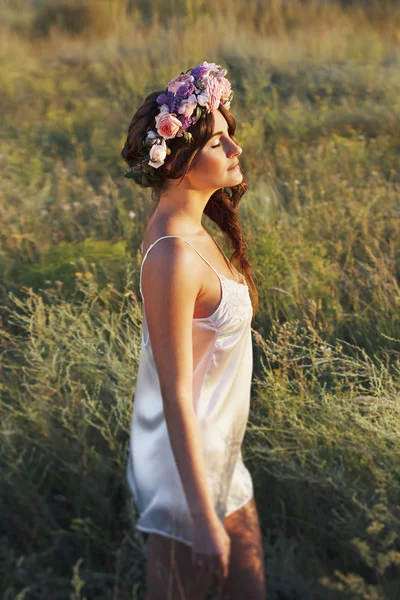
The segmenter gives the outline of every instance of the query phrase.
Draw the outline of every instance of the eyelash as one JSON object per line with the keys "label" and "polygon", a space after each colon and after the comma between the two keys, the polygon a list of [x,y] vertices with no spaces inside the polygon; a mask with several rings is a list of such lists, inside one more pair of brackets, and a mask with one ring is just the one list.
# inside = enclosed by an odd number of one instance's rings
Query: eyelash
{"label": "eyelash", "polygon": [[[216,148],[222,145],[219,143],[217,145],[213,146],[210,147],[212,148]],[[230,139],[234,139],[233,136],[228,136],[232,138]]]}

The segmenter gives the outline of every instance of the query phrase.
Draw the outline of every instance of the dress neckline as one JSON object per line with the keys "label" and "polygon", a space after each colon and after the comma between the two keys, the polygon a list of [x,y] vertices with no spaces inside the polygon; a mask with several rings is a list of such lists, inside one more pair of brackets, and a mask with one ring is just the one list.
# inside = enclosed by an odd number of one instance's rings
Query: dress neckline
{"label": "dress neckline", "polygon": [[248,288],[248,285],[237,281],[237,280],[229,278],[221,274],[219,274],[219,276],[227,281],[230,281],[242,287],[247,288]]}

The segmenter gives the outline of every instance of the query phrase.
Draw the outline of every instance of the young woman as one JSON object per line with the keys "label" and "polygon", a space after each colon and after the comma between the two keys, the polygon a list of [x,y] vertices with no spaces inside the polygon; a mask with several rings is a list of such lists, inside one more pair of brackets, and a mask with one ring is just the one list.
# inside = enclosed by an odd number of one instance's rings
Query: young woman
{"label": "young woman", "polygon": [[[170,81],[165,91],[151,93],[132,118],[122,156],[131,169],[125,174],[143,187],[151,187],[156,206],[146,227],[142,247],[143,257],[140,270],[140,287],[143,303],[142,343],[133,408],[130,450],[127,468],[127,480],[139,513],[137,528],[148,535],[147,600],[187,598],[191,600],[205,599],[212,583],[217,584],[222,598],[262,600],[266,597],[261,536],[251,476],[242,460],[241,447],[248,418],[253,361],[251,337],[251,322],[257,308],[258,298],[238,217],[238,204],[247,187],[238,161],[242,151],[235,139],[235,120],[229,109],[233,93],[225,72],[215,63],[204,62]],[[215,222],[229,239],[241,272],[236,269],[202,223],[203,213]]]}

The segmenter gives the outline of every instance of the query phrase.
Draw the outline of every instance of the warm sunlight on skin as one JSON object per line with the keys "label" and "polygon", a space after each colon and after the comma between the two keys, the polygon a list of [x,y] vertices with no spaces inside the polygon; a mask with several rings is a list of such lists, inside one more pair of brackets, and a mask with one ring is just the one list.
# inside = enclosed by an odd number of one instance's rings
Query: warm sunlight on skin
{"label": "warm sunlight on skin", "polygon": [[242,148],[229,137],[227,122],[219,110],[215,110],[213,113],[215,121],[213,132],[213,136],[207,143],[196,158],[192,166],[187,175],[188,183],[191,187],[205,192],[209,196],[222,187],[228,187],[232,185],[236,185],[242,181],[243,177],[240,168],[227,170],[237,163],[242,152]]}
{"label": "warm sunlight on skin", "polygon": [[[1,103],[0,170],[7,174],[0,187],[1,244],[0,259],[0,512],[2,519],[0,598],[41,597],[104,599],[195,600],[219,597],[207,588],[206,570],[193,568],[190,546],[135,529],[141,514],[128,486],[128,449],[140,436],[131,431],[134,404],[140,407],[141,372],[153,382],[141,398],[152,429],[147,446],[154,462],[139,461],[147,483],[154,482],[155,500],[171,452],[161,411],[160,378],[149,350],[160,350],[170,393],[180,406],[199,406],[201,382],[210,394],[215,372],[214,409],[225,391],[236,400],[238,384],[221,376],[228,373],[222,350],[239,330],[225,322],[229,312],[236,323],[243,309],[238,298],[247,298],[244,253],[254,285],[249,298],[259,303],[250,324],[255,367],[241,400],[251,400],[242,459],[253,480],[261,527],[252,501],[225,517],[223,525],[232,542],[223,599],[254,600],[255,581],[264,564],[268,600],[296,598],[303,600],[400,599],[400,478],[398,441],[400,437],[400,242],[399,95],[400,1],[341,0],[203,1],[57,0],[0,0]],[[123,177],[141,162],[136,151],[161,109],[156,99],[174,76],[190,71],[197,61],[220,61],[234,92],[227,114],[220,105],[207,132],[223,132],[195,151],[183,139],[166,141],[185,155],[175,165],[176,174],[191,167],[182,182],[165,177],[174,155],[166,154],[160,185]],[[217,508],[229,472],[215,479],[211,465],[221,454],[210,452],[209,472]],[[175,417],[178,453],[190,459],[193,442]],[[177,530],[173,500],[159,517],[162,526]],[[220,552],[225,538],[202,521],[200,528]],[[174,499],[183,486],[175,469],[167,490]],[[164,433],[164,444],[151,451],[157,424]],[[238,128],[231,139],[227,132],[228,113],[235,115]],[[245,354],[232,361],[232,373],[240,372]],[[201,364],[194,361],[203,343],[208,352]],[[144,322],[146,314],[155,334],[153,346]],[[219,441],[216,427],[201,440]],[[146,352],[144,369],[138,370],[142,343]],[[131,137],[133,116],[142,108]],[[201,333],[194,341],[185,342],[192,332]],[[240,168],[226,169],[240,159]],[[139,451],[147,447],[140,437]]]}
{"label": "warm sunlight on skin", "polygon": [[169,181],[170,190],[161,194],[160,207],[168,211],[169,205],[174,214],[181,207],[187,206],[198,207],[198,219],[199,223],[204,207],[213,193],[219,189],[237,185],[242,182],[243,176],[240,167],[229,169],[238,162],[243,149],[230,138],[228,131],[228,125],[225,118],[217,108],[213,113],[215,121],[213,130],[213,134],[222,133],[212,137],[195,158],[188,172],[181,182],[174,180]]}

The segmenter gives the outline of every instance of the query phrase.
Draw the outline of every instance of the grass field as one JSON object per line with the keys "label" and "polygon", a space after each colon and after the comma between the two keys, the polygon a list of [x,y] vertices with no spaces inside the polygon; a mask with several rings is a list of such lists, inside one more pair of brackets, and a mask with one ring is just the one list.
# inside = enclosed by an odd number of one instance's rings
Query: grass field
{"label": "grass field", "polygon": [[[235,93],[232,104],[248,191],[241,200],[240,213],[260,296],[260,309],[253,323],[254,373],[251,414],[242,453],[252,475],[262,525],[269,600],[397,600],[400,596],[400,100],[400,5],[396,2],[359,2],[260,0],[80,1],[8,0],[0,5],[0,166],[3,177],[0,192],[0,479],[0,596],[6,600],[119,600],[144,598],[145,543],[135,527],[136,512],[125,482],[131,411],[141,342],[141,305],[138,284],[141,255],[139,249],[151,204],[150,193],[123,177],[126,167],[119,157],[130,118],[149,92],[164,88],[171,78],[205,60],[225,67]],[[204,223],[230,256],[230,247],[206,216]]]}

